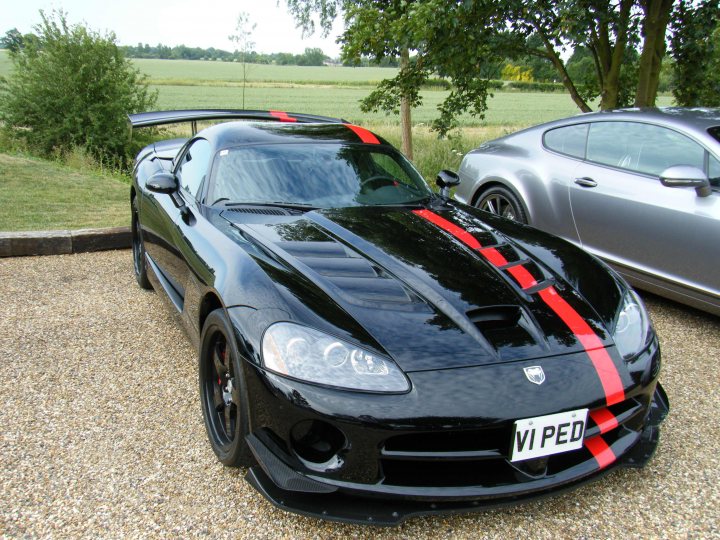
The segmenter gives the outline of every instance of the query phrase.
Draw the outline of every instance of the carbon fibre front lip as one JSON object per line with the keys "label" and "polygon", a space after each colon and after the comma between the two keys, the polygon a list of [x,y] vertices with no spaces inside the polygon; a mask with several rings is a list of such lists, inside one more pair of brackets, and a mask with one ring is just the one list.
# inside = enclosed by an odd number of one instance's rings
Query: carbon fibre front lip
{"label": "carbon fibre front lip", "polygon": [[395,526],[410,518],[425,515],[444,515],[475,512],[519,504],[526,501],[539,499],[559,494],[600,478],[615,468],[619,463],[571,483],[537,492],[511,497],[479,500],[441,501],[420,501],[412,499],[365,497],[342,491],[330,493],[308,493],[284,490],[278,487],[260,467],[250,467],[245,478],[255,489],[277,508],[302,515],[333,521],[358,524],[369,524],[383,526]]}

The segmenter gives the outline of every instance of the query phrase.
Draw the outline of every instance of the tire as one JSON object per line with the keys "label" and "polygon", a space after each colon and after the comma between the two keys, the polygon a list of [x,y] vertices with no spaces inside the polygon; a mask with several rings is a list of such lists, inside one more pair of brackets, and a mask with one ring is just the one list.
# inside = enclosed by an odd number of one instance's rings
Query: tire
{"label": "tire", "polygon": [[144,246],[140,230],[137,208],[135,199],[133,199],[131,205],[131,229],[134,273],[138,284],[142,289],[150,290],[153,288],[147,276],[147,264]]}
{"label": "tire", "polygon": [[246,386],[234,332],[230,323],[222,309],[217,309],[208,316],[202,329],[199,362],[199,391],[203,417],[210,444],[220,462],[227,466],[244,467],[252,465],[254,460],[245,439],[249,431]]}
{"label": "tire", "polygon": [[518,198],[509,189],[499,186],[494,186],[482,192],[475,206],[480,209],[520,223],[527,224],[528,220],[524,207]]}

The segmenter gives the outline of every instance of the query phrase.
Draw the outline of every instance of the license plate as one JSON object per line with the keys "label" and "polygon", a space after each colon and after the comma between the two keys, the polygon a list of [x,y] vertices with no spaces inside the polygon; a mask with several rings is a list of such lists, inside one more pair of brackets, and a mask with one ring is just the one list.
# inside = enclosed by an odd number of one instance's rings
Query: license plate
{"label": "license plate", "polygon": [[525,419],[517,420],[514,425],[510,460],[511,462],[531,459],[582,448],[588,409],[577,410]]}

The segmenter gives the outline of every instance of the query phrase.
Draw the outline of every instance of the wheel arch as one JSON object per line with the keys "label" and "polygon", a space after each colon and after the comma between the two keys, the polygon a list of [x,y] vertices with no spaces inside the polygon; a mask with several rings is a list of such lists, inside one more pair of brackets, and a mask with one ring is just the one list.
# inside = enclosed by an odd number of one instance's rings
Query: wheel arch
{"label": "wheel arch", "polygon": [[199,304],[198,313],[198,325],[199,333],[201,334],[206,320],[210,313],[217,309],[221,309],[226,310],[218,294],[215,291],[211,290],[204,294]]}
{"label": "wheel arch", "polygon": [[497,176],[491,176],[482,180],[478,185],[470,201],[471,206],[476,206],[478,201],[483,193],[494,187],[501,187],[507,189],[514,194],[522,206],[529,223],[531,224],[532,220],[532,215],[527,203],[527,198],[525,194],[519,191],[513,183],[508,181],[501,177]]}
{"label": "wheel arch", "polygon": [[251,358],[248,354],[248,342],[244,334],[244,330],[236,324],[233,324],[233,319],[230,315],[229,310],[222,301],[220,295],[213,289],[206,291],[202,297],[198,305],[197,313],[198,331],[198,339],[201,338],[204,326],[209,315],[216,310],[222,310],[230,322],[236,333],[235,337],[240,353],[246,359]]}

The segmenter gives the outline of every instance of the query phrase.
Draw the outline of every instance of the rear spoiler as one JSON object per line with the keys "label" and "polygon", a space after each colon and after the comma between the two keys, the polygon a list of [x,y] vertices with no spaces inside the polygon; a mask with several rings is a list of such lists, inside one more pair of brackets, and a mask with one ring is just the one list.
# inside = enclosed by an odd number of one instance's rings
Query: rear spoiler
{"label": "rear spoiler", "polygon": [[197,132],[197,122],[204,120],[214,120],[227,119],[308,123],[347,123],[345,120],[315,115],[276,111],[217,109],[199,109],[197,110],[177,110],[159,111],[130,114],[128,116],[132,128],[138,128],[186,122],[191,122],[193,135]]}

